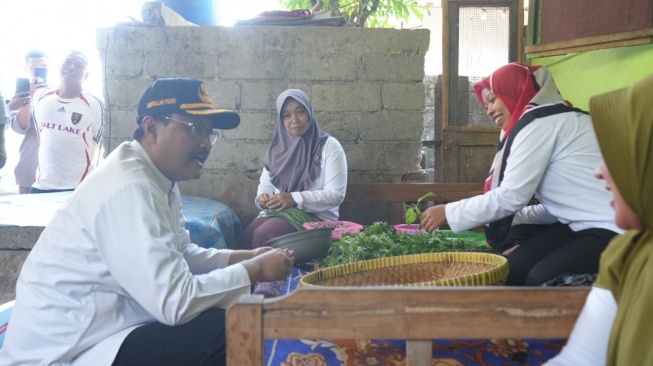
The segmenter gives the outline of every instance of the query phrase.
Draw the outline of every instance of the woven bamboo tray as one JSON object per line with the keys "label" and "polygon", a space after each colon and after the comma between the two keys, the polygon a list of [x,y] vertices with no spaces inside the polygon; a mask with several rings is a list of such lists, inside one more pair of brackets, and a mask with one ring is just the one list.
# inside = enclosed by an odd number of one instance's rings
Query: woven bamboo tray
{"label": "woven bamboo tray", "polygon": [[382,258],[345,264],[318,270],[302,277],[300,281],[300,287],[360,287],[383,286],[469,286],[500,285],[504,283],[508,275],[508,265],[505,257],[487,253],[455,252],[430,253]]}

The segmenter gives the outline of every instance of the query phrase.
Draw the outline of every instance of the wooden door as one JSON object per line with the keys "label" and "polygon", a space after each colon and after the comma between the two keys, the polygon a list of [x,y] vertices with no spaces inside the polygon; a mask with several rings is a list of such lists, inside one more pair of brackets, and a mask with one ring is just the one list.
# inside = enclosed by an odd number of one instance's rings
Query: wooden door
{"label": "wooden door", "polygon": [[443,182],[458,182],[463,183],[484,182],[486,178],[493,159],[496,152],[499,136],[498,128],[488,127],[467,127],[463,128],[454,128],[446,129],[443,134],[442,154],[443,168]]}
{"label": "wooden door", "polygon": [[485,114],[473,91],[473,84],[508,62],[522,61],[523,55],[523,0],[443,0],[443,68],[442,91],[442,119],[439,126],[436,121],[435,177],[437,182],[484,182],[486,178],[496,151],[500,130]]}

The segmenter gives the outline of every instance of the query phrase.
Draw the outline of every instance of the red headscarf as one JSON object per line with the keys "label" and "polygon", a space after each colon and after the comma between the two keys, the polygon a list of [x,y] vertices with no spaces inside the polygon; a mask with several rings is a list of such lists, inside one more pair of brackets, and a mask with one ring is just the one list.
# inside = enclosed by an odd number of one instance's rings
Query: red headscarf
{"label": "red headscarf", "polygon": [[519,62],[514,62],[506,65],[496,70],[489,76],[474,85],[474,89],[479,102],[484,105],[483,99],[481,93],[483,89],[487,89],[498,97],[506,106],[512,115],[503,134],[504,138],[508,136],[512,128],[528,108],[528,104],[536,95],[540,89],[540,85],[536,84],[532,74],[542,66],[532,66]]}
{"label": "red headscarf", "polygon": [[[503,66],[495,71],[489,76],[474,85],[474,90],[479,101],[483,106],[482,90],[487,89],[498,97],[505,105],[512,115],[500,139],[505,140],[524,113],[533,107],[563,102],[570,106],[571,104],[563,99],[548,69],[540,66],[532,66],[519,62],[515,62]],[[497,152],[483,190],[486,192],[498,186],[498,176],[503,169],[502,162],[506,157],[502,148]]]}

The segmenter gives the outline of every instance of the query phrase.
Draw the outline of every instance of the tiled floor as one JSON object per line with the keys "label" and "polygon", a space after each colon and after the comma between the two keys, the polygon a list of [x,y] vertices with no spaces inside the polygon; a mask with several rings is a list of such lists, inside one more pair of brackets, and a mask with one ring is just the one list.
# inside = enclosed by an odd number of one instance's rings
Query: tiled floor
{"label": "tiled floor", "polygon": [[5,166],[0,171],[0,196],[3,195],[18,194],[18,188],[16,184],[13,170],[18,158],[18,150],[22,139],[22,135],[19,135],[9,129],[5,130],[5,137],[6,141],[5,145],[8,157]]}

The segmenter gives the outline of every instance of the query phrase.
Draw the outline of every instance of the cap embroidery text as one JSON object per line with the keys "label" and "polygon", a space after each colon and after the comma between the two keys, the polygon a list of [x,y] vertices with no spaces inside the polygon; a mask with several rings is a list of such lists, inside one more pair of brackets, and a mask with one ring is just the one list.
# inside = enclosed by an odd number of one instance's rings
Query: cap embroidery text
{"label": "cap embroidery text", "polygon": [[169,99],[165,99],[153,101],[147,103],[147,109],[152,108],[158,106],[171,104],[175,104],[177,103],[177,99],[175,98],[167,98]]}

